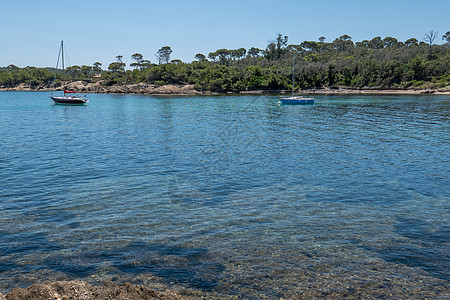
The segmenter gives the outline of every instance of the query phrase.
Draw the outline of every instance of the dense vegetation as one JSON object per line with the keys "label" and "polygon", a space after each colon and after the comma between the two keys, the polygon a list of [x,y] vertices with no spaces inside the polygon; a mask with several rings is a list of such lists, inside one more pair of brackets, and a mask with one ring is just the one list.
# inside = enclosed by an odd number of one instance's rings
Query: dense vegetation
{"label": "dense vegetation", "polygon": [[[170,60],[172,49],[168,46],[162,47],[156,55],[158,64],[153,64],[138,53],[132,55],[133,63],[129,65],[133,70],[126,70],[121,55],[116,56],[116,61],[110,64],[107,71],[101,68],[99,61],[92,66],[73,66],[68,68],[64,79],[62,73],[57,73],[56,80],[96,80],[94,74],[101,74],[103,85],[128,84],[140,82],[163,84],[194,84],[198,90],[222,92],[230,91],[291,89],[292,63],[295,54],[295,88],[349,87],[354,88],[372,87],[377,88],[394,88],[425,87],[438,88],[450,85],[450,31],[441,38],[447,43],[443,45],[433,44],[438,33],[430,31],[421,42],[412,37],[403,43],[392,37],[379,37],[354,43],[349,35],[344,35],[331,42],[325,42],[324,36],[317,41],[305,41],[298,45],[289,45],[287,36],[279,35],[262,50],[254,47],[247,50],[243,48],[233,50],[221,49],[206,55],[200,53],[195,56],[196,62],[184,63],[179,60]],[[0,87],[10,87],[24,82],[32,86],[53,82],[55,71],[51,69],[30,67],[21,68],[11,65],[0,70]]]}

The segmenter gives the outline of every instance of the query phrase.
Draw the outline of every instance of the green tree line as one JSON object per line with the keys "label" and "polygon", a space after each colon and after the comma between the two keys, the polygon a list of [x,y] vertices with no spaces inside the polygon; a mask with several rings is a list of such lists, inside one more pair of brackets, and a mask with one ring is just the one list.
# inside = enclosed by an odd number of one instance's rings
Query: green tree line
{"label": "green tree line", "polygon": [[[196,62],[184,63],[179,60],[170,60],[172,49],[168,46],[162,47],[156,54],[156,63],[152,63],[137,52],[130,57],[134,62],[130,64],[131,70],[127,70],[120,54],[104,71],[98,61],[91,66],[72,66],[67,69],[64,75],[60,72],[56,74],[57,81],[70,80],[93,80],[101,74],[102,84],[107,85],[140,83],[173,84],[193,84],[199,90],[219,92],[236,92],[254,90],[279,90],[292,88],[292,62],[295,52],[295,77],[294,88],[308,89],[315,88],[336,88],[340,87],[353,88],[396,88],[425,87],[438,88],[450,85],[450,31],[441,37],[446,43],[442,45],[433,44],[439,33],[431,31],[424,36],[422,41],[412,38],[402,42],[393,37],[378,37],[354,43],[349,35],[343,35],[327,43],[325,37],[321,37],[316,41],[304,41],[299,44],[288,44],[288,37],[280,34],[270,41],[265,49],[256,48],[222,49],[206,54],[199,53],[195,55]],[[7,87],[23,83],[32,85],[47,84],[53,80],[56,70],[30,67],[20,68],[11,65],[0,70],[0,86]]]}

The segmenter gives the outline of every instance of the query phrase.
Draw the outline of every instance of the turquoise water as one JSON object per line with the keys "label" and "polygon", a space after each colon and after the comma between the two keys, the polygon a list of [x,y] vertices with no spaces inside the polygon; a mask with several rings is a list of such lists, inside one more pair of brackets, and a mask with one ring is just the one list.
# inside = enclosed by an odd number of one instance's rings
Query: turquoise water
{"label": "turquoise water", "polygon": [[447,298],[450,293],[450,179],[450,96],[316,96],[316,104],[308,106],[280,106],[276,96],[155,97],[141,96],[89,95],[90,103],[86,106],[55,106],[44,92],[0,92],[0,292],[46,280],[81,279],[95,284],[104,281],[129,281],[163,290],[169,288],[184,294],[212,297],[276,298],[309,297],[421,297]]}

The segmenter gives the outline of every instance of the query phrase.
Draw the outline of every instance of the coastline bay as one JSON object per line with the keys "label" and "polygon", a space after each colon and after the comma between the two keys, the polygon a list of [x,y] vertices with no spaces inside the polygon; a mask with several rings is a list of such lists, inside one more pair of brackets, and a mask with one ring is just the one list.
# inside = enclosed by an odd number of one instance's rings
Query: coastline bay
{"label": "coastline bay", "polygon": [[47,280],[83,280],[92,284],[110,281],[119,283],[128,281],[159,290],[171,289],[182,295],[224,298],[234,297],[253,298],[340,297],[446,298],[449,294],[450,251],[449,139],[449,95],[317,95],[313,106],[280,106],[276,95],[218,95],[157,97],[153,96],[90,94],[90,105],[79,107],[54,106],[46,92],[0,92],[1,135],[0,182],[0,291],[4,293],[13,288]]}

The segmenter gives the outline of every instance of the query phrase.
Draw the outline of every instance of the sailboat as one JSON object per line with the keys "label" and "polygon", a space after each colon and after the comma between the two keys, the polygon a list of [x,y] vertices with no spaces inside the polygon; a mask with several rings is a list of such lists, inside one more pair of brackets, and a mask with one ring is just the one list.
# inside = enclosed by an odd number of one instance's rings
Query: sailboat
{"label": "sailboat", "polygon": [[[64,87],[64,96],[53,96],[53,94],[50,95],[50,98],[56,103],[54,104],[76,105],[83,105],[89,102],[89,100],[76,95],[77,92],[68,90]],[[57,62],[56,69],[58,69],[59,60],[61,57],[63,76],[65,71],[64,64],[64,50],[63,41],[61,41],[61,44],[58,56],[58,60]],[[54,79],[52,86],[53,87],[55,82],[56,81]],[[55,74],[55,78],[56,80],[56,72]]]}
{"label": "sailboat", "polygon": [[279,103],[282,104],[314,104],[314,100],[312,97],[294,96],[294,83],[295,57],[295,53],[294,51],[293,62],[292,82],[292,96],[290,97],[280,97],[280,99]]}

